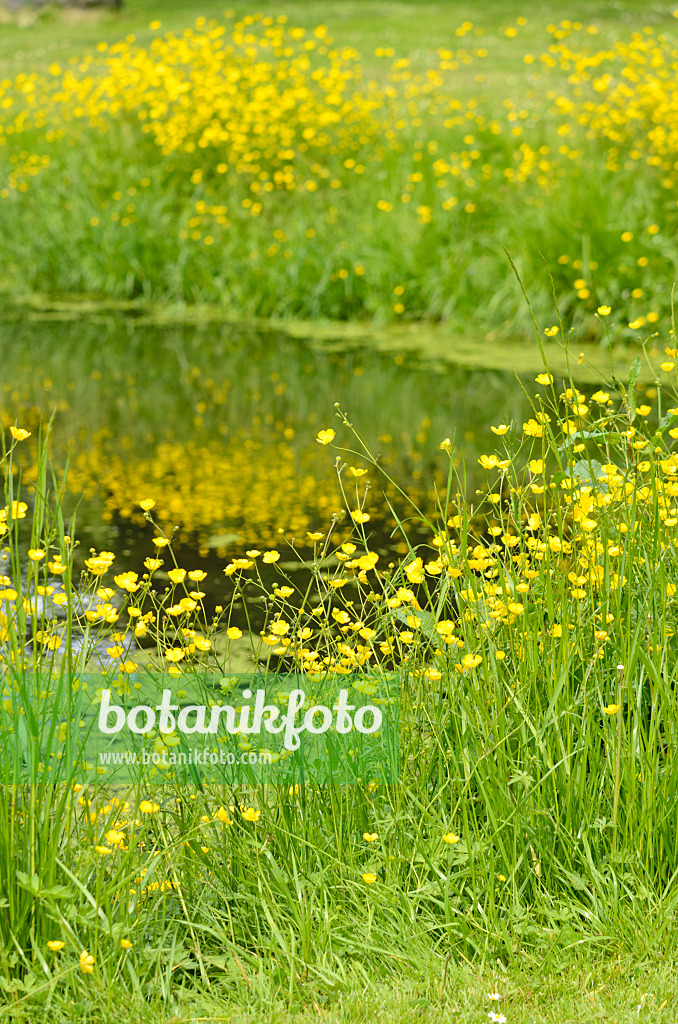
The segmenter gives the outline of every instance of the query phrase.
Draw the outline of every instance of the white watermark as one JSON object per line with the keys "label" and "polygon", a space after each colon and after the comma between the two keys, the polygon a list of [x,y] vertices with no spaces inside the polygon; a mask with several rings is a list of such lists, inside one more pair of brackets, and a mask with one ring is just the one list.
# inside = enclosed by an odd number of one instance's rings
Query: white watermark
{"label": "white watermark", "polygon": [[274,763],[274,754],[270,751],[247,751],[237,755],[231,751],[219,750],[206,747],[180,751],[165,749],[161,751],[101,751],[98,756],[99,764],[109,766],[151,765],[164,768],[189,765],[205,766],[216,765],[270,765]]}
{"label": "white watermark", "polygon": [[[217,733],[223,717],[227,734],[261,735],[263,730],[270,734],[283,734],[283,746],[290,751],[300,748],[300,735],[305,732],[316,736],[332,730],[344,735],[354,730],[364,735],[371,735],[378,732],[382,724],[382,711],[375,705],[366,705],[358,708],[348,703],[349,693],[347,689],[340,690],[338,701],[332,709],[324,705],[317,704],[309,708],[297,724],[297,715],[306,704],[306,693],[299,689],[292,690],[288,697],[286,711],[273,704],[266,704],[266,691],[260,688],[256,692],[254,707],[246,703],[239,708],[228,705],[189,705],[182,707],[173,703],[170,689],[164,689],[161,702],[153,707],[149,705],[137,705],[129,710],[111,703],[111,689],[102,690],[98,723],[100,733],[107,735],[116,735],[126,728],[135,735],[144,735],[157,728],[161,734],[208,735]],[[247,701],[253,697],[252,691],[246,688],[241,695]]]}

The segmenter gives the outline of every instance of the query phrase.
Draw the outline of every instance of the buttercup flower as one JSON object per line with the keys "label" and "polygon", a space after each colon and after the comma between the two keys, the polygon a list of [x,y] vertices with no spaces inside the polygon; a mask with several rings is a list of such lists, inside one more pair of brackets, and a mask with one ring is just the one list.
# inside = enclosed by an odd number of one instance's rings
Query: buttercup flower
{"label": "buttercup flower", "polygon": [[87,949],[83,949],[80,954],[79,963],[80,968],[83,974],[91,974],[94,970],[95,958],[89,953]]}

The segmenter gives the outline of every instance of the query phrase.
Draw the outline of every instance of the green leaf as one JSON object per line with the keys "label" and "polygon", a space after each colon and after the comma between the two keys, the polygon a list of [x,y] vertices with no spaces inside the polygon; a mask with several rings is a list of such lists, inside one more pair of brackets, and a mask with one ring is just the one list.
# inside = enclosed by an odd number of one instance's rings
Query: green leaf
{"label": "green leaf", "polygon": [[603,465],[597,460],[581,460],[574,464],[573,470],[574,474],[582,484],[593,484],[593,479],[600,480],[605,474]]}

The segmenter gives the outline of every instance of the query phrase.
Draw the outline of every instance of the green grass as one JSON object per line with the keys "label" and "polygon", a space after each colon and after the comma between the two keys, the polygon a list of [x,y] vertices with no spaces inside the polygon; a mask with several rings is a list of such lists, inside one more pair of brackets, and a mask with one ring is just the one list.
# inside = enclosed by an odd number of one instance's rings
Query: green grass
{"label": "green grass", "polygon": [[[166,30],[181,31],[199,15],[221,18],[226,10],[233,10],[240,16],[258,11],[275,14],[286,13],[295,24],[311,27],[323,23],[329,25],[343,44],[355,46],[363,53],[367,66],[374,71],[381,65],[373,59],[374,48],[392,45],[399,53],[421,55],[449,43],[452,30],[465,20],[478,21],[492,38],[501,26],[512,23],[520,14],[529,19],[524,38],[529,47],[543,42],[543,27],[550,18],[556,22],[563,17],[597,22],[606,37],[625,36],[639,18],[643,23],[667,28],[674,22],[665,4],[638,0],[601,0],[595,3],[577,0],[568,6],[567,12],[555,10],[547,13],[537,0],[528,0],[509,12],[502,0],[484,2],[481,19],[476,4],[447,0],[315,0],[310,4],[302,0],[265,0],[225,4],[219,0],[202,0],[199,4],[186,0],[130,0],[119,12],[63,12],[52,10],[28,19],[24,27],[8,17],[0,38],[0,75],[12,75],[22,71],[42,71],[52,60],[78,56],[93,49],[103,39],[113,41],[134,31],[142,43],[153,38],[147,24],[158,17]],[[500,55],[496,72],[503,78],[507,72],[522,73],[521,57],[507,52]]]}
{"label": "green grass", "polygon": [[[233,316],[384,323],[421,321],[442,322],[449,329],[524,339],[531,325],[503,249],[508,249],[521,270],[540,320],[553,322],[555,312],[544,259],[554,277],[563,312],[579,338],[601,341],[603,334],[593,314],[599,304],[610,304],[631,323],[642,315],[668,315],[670,289],[678,259],[674,242],[675,205],[656,171],[638,163],[612,171],[603,169],[609,144],[604,137],[571,136],[583,155],[576,161],[550,156],[556,183],[549,195],[532,177],[520,186],[507,184],[502,171],[516,161],[503,101],[508,96],[529,113],[522,138],[535,150],[547,144],[554,155],[562,140],[543,98],[550,85],[569,93],[566,72],[555,71],[547,81],[533,79],[535,65],[524,65],[523,55],[544,53],[553,37],[547,33],[548,16],[530,2],[507,18],[505,4],[486,4],[480,17],[469,6],[426,2],[392,3],[348,0],[340,4],[289,4],[284,9],[291,22],[308,28],[325,22],[337,44],[359,49],[364,79],[388,87],[390,59],[374,56],[379,46],[411,61],[412,74],[425,74],[438,63],[437,49],[485,47],[491,55],[443,72],[439,102],[423,95],[408,101],[405,85],[397,85],[396,112],[378,114],[387,124],[406,113],[394,141],[379,152],[381,132],[339,140],[307,157],[297,153],[299,184],[294,192],[275,190],[265,198],[263,215],[253,218],[241,204],[253,196],[249,170],[217,174],[224,147],[161,156],[131,111],[128,119],[115,116],[107,131],[66,121],[64,139],[46,142],[39,128],[26,127],[0,150],[0,178],[9,171],[9,188],[0,208],[6,238],[5,303],[29,294],[127,300],[178,307],[212,303]],[[120,14],[76,15],[47,12],[29,27],[5,26],[0,44],[0,70],[8,75],[46,69],[134,33],[141,47],[151,42],[150,19],[160,17],[164,31],[181,31],[198,13],[193,4],[146,4],[127,7]],[[443,112],[449,97],[465,106],[477,99],[482,116],[505,121],[504,133],[496,137],[481,127],[470,185],[453,176],[439,188],[430,153],[419,165],[417,146],[438,145],[438,155],[456,164],[468,121],[445,129]],[[568,17],[594,24],[599,34],[582,39],[600,49],[646,26],[671,35],[676,21],[662,5],[575,4]],[[18,188],[30,153],[50,156],[51,164]],[[228,225],[220,226],[209,212],[195,221],[196,203],[228,207]],[[454,30],[467,17],[478,22],[472,33],[458,38]],[[347,155],[367,167],[362,177],[344,167]],[[522,15],[527,21],[510,40],[502,33]],[[129,188],[136,189],[131,223],[125,222]],[[303,179],[320,174],[318,189],[304,192]],[[441,199],[455,192],[452,212],[439,209]],[[220,16],[220,8],[204,4],[200,13]],[[588,297],[579,296],[578,277],[586,278]],[[279,6],[264,2],[256,9],[277,14]],[[380,200],[394,204],[392,213],[377,210]],[[636,341],[634,331],[624,330],[618,340]],[[619,241],[623,231],[634,233],[632,245]],[[235,17],[255,7],[233,4]],[[47,123],[60,122],[47,103]],[[652,221],[661,229],[656,237],[646,234]],[[430,222],[416,212],[428,208],[432,211]],[[422,182],[407,183],[423,168]],[[203,172],[202,182],[192,179],[197,167]]]}
{"label": "green grass", "polygon": [[[327,996],[322,992],[309,993],[308,1006],[289,1007],[276,989],[267,988],[258,981],[251,988],[243,982],[238,994],[217,980],[210,990],[180,990],[167,1005],[155,998],[130,1002],[124,994],[114,999],[110,1007],[84,1001],[70,1009],[52,1009],[48,1015],[15,1007],[11,1020],[28,1024],[63,1024],[97,1019],[110,1024],[127,1021],[131,1024],[195,1024],[199,1021],[220,1024],[332,1024],[369,1024],[374,1020],[397,1024],[457,1024],[479,1024],[486,1021],[489,1009],[504,1013],[511,1024],[591,1024],[591,1020],[609,1020],[619,1024],[636,1024],[639,1019],[659,1024],[668,1024],[676,1015],[675,961],[670,955],[635,959],[616,958],[591,960],[585,953],[568,952],[555,967],[546,967],[538,958],[524,957],[519,969],[497,970],[448,965],[447,973],[429,979],[416,973],[382,982],[356,976],[348,990]],[[499,1002],[488,1000],[489,993],[498,991],[503,997]]]}
{"label": "green grass", "polygon": [[[677,394],[675,381],[659,390],[653,409],[640,403],[636,365],[614,395],[580,395],[544,378],[527,419],[501,434],[484,483],[469,489],[463,464],[451,467],[438,515],[421,517],[428,538],[408,547],[400,563],[377,570],[335,556],[373,551],[369,520],[352,530],[354,551],[320,539],[297,597],[276,591],[256,565],[226,567],[238,597],[254,607],[264,598],[263,635],[304,632],[304,643],[287,648],[309,670],[315,657],[362,674],[369,661],[401,672],[401,770],[398,784],[288,788],[289,778],[264,786],[188,788],[143,777],[126,792],[102,781],[80,792],[77,768],[53,755],[65,749],[68,716],[53,718],[50,689],[78,678],[96,643],[124,642],[144,614],[147,664],[166,664],[165,651],[185,645],[184,625],[211,641],[211,654],[188,653],[182,663],[189,688],[240,639],[225,640],[230,608],[175,618],[185,585],[147,576],[132,585],[114,572],[78,574],[62,485],[49,471],[45,432],[39,437],[37,472],[24,480],[12,469],[22,438],[4,455],[7,570],[2,609],[5,728],[24,720],[26,755],[55,766],[59,784],[0,786],[0,870],[4,878],[0,982],[10,1020],[133,1019],[152,1010],[159,1020],[327,1018],[412,1020],[427,1011],[438,1019],[485,1020],[488,991],[500,991],[508,1020],[630,1019],[641,1003],[650,1020],[673,1020],[678,857],[675,826],[678,714],[675,653],[678,633],[675,457],[672,435]],[[381,464],[340,410],[326,456],[364,465],[378,483]],[[57,575],[65,586],[66,627],[31,595]],[[119,615],[87,618],[76,595],[92,595],[109,582]],[[362,506],[364,495],[342,476],[348,509]],[[81,950],[94,957],[92,973],[80,972]],[[40,733],[55,720],[62,736]],[[164,547],[165,566],[176,560],[171,547]],[[81,651],[71,643],[85,632]]]}

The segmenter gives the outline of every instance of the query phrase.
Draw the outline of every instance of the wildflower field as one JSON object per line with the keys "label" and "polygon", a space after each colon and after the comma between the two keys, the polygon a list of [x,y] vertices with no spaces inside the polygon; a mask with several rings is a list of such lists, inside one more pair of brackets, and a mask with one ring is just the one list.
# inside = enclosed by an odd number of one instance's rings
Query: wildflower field
{"label": "wildflower field", "polygon": [[[672,307],[678,201],[678,22],[666,4],[575,4],[550,18],[534,4],[471,11],[441,1],[237,4],[233,10],[131,1],[123,12],[74,18],[54,12],[0,21],[0,221],[3,306],[0,345],[0,1022],[299,1022],[664,1022],[678,1020],[676,917],[678,910],[678,345]],[[263,679],[281,706],[302,686],[304,711],[369,707],[395,772],[332,725],[333,779],[248,727],[244,706]],[[158,679],[176,699],[177,721],[134,731],[145,769],[127,776],[81,743],[99,712],[128,724]],[[241,714],[229,737],[243,772],[230,780],[176,767],[190,716]],[[284,321],[358,321],[392,331],[296,340]],[[440,354],[463,334],[478,338],[475,368],[451,371]],[[440,323],[426,360],[415,356],[423,320]],[[205,746],[217,758],[227,744],[215,731]],[[524,350],[512,379],[501,356]]]}
{"label": "wildflower field", "polygon": [[552,300],[544,260],[553,276],[563,309],[583,338],[601,337],[592,314],[605,301],[624,314],[621,337],[635,337],[631,324],[653,324],[667,309],[676,260],[675,227],[678,219],[676,163],[676,22],[666,5],[604,5],[599,17],[552,18],[529,5],[514,17],[499,3],[475,21],[459,17],[456,4],[395,4],[382,27],[375,7],[362,27],[359,4],[348,2],[332,18],[332,5],[263,5],[259,11],[218,11],[166,31],[159,17],[125,34],[75,52],[51,44],[49,23],[39,28],[41,45],[18,61],[9,55],[23,42],[20,30],[8,38],[0,79],[0,212],[3,228],[4,287],[8,294],[79,295],[170,304],[210,304],[237,314],[279,318],[392,321],[431,320],[526,337],[530,325],[503,248],[513,253],[539,314],[551,314]]}

